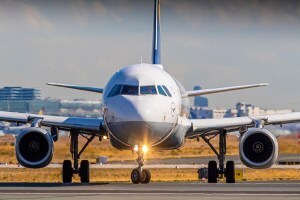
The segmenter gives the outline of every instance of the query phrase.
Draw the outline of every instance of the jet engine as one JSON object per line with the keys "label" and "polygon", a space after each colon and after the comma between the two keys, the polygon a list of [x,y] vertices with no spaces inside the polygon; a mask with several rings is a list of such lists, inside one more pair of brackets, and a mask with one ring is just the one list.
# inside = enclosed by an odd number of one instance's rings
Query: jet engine
{"label": "jet engine", "polygon": [[248,167],[256,169],[263,169],[271,167],[275,162],[277,160],[278,152],[278,144],[277,140],[273,134],[269,131],[267,129],[253,128],[255,129],[251,129],[241,136],[239,147],[241,161]]}
{"label": "jet engine", "polygon": [[29,168],[41,168],[46,166],[51,162],[53,154],[53,141],[51,135],[46,131],[40,128],[35,128],[31,127],[25,129],[17,136],[15,148],[16,156],[19,163],[23,166]]}

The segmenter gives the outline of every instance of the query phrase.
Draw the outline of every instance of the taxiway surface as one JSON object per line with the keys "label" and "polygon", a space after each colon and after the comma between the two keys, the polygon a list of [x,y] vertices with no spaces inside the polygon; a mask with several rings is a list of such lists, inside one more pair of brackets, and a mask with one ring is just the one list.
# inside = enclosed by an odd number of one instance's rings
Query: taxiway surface
{"label": "taxiway surface", "polygon": [[218,199],[232,200],[237,199],[256,199],[264,200],[289,199],[293,200],[300,198],[300,181],[288,181],[283,182],[258,182],[229,184],[222,183],[210,184],[197,182],[189,183],[151,183],[147,185],[142,184],[136,185],[128,183],[98,183],[83,185],[85,184],[70,184],[48,183],[0,183],[0,199],[69,199],[76,200],[82,199],[86,200],[93,199],[109,199],[113,200],[122,199],[122,200],[127,199],[133,200],[142,199],[153,200],[162,199],[166,200],[177,199],[199,199],[203,200]]}

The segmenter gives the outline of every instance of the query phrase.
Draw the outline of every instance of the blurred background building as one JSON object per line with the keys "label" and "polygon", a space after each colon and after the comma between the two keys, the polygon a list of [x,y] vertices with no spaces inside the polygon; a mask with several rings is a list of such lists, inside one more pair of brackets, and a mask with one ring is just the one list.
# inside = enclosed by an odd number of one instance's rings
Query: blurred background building
{"label": "blurred background building", "polygon": [[39,101],[41,98],[41,93],[40,89],[32,88],[12,87],[2,87],[4,88],[0,88],[0,110],[4,111],[25,112],[29,112],[30,108],[29,107],[30,102],[35,101]]}
{"label": "blurred background building", "polygon": [[67,100],[53,99],[49,98],[41,99],[41,90],[34,88],[10,87],[5,87],[0,89],[0,111],[18,112],[25,113],[43,114],[54,115],[58,115],[80,117],[96,117],[96,118],[101,116],[101,101],[87,101],[83,99]]}

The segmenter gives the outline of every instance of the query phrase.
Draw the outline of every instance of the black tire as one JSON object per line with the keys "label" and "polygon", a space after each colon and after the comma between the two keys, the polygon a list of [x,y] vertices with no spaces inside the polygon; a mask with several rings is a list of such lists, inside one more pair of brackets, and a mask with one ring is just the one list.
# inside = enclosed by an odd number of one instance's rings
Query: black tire
{"label": "black tire", "polygon": [[226,178],[226,183],[235,183],[235,168],[234,161],[227,161],[226,166],[226,172],[225,170],[226,174],[225,172]]}
{"label": "black tire", "polygon": [[80,174],[79,172],[81,183],[89,183],[90,181],[90,176],[89,161],[87,160],[82,160],[80,166]]}
{"label": "black tire", "polygon": [[63,161],[62,174],[62,179],[63,183],[71,183],[72,181],[73,173],[72,162],[69,160],[65,160]]}
{"label": "black tire", "polygon": [[209,161],[208,166],[208,183],[217,183],[218,172],[217,165],[216,161]]}
{"label": "black tire", "polygon": [[131,179],[132,183],[137,184],[139,184],[141,181],[141,176],[139,171],[136,167],[136,169],[133,169],[131,175]]}
{"label": "black tire", "polygon": [[150,170],[147,169],[143,169],[142,172],[141,183],[144,184],[148,184],[149,183],[151,179],[151,175]]}

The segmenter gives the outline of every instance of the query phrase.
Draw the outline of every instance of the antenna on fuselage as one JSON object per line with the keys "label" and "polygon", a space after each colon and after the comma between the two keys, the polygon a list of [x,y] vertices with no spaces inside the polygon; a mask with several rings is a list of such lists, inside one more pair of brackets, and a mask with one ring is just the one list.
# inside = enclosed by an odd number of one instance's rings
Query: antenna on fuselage
{"label": "antenna on fuselage", "polygon": [[160,35],[160,0],[154,0],[154,22],[153,35],[153,39],[152,56],[152,64],[161,64],[161,52]]}

